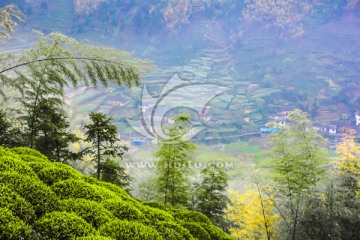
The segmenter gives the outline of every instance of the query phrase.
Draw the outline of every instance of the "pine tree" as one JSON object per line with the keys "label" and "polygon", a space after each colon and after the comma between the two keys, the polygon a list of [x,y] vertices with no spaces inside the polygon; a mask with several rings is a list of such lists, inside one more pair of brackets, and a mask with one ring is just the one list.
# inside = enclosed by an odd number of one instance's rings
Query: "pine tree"
{"label": "pine tree", "polygon": [[200,211],[211,219],[214,224],[227,231],[227,224],[224,218],[225,210],[229,201],[227,194],[228,179],[229,177],[225,170],[215,165],[210,165],[201,171],[202,182],[196,187],[195,198],[197,203],[195,206],[195,210]]}
{"label": "pine tree", "polygon": [[[92,143],[92,147],[86,150],[93,158],[97,165],[97,171],[96,175],[98,179],[107,180],[125,187],[128,186],[130,178],[126,175],[123,168],[114,167],[115,166],[111,158],[118,158],[122,159],[123,155],[128,149],[126,146],[120,145],[120,140],[118,136],[117,127],[111,123],[113,117],[108,117],[102,113],[90,113],[90,117],[91,123],[84,126],[85,133],[87,141]],[[110,170],[108,169],[113,167],[114,168]],[[105,167],[103,169],[104,163]]]}
{"label": "pine tree", "polygon": [[189,114],[180,114],[172,118],[174,119],[175,125],[167,128],[167,131],[169,138],[165,139],[161,139],[157,149],[154,155],[159,159],[157,166],[157,183],[156,183],[161,202],[166,206],[175,206],[179,205],[186,206],[189,200],[189,195],[190,183],[188,177],[191,171],[190,164],[192,161],[195,148],[195,144],[182,140],[181,138],[187,131],[187,125],[191,118]]}
{"label": "pine tree", "polygon": [[56,103],[55,104],[50,100],[42,99],[36,109],[36,116],[35,121],[37,122],[32,122],[32,116],[23,116],[23,118],[27,123],[28,127],[33,123],[34,138],[32,139],[33,143],[33,147],[41,152],[45,155],[51,160],[61,162],[66,162],[70,160],[77,160],[81,158],[81,153],[76,153],[69,150],[69,144],[77,142],[81,139],[75,136],[76,135],[69,132],[70,123],[67,121],[66,112],[61,108],[57,108]]}

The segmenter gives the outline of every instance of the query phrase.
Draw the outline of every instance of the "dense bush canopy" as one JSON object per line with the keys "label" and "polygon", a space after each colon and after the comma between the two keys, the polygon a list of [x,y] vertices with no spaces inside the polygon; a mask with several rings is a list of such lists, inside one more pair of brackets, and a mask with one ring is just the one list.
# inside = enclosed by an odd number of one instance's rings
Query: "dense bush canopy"
{"label": "dense bush canopy", "polygon": [[57,239],[108,240],[113,239],[130,240],[162,240],[169,239],[174,240],[233,239],[214,226],[205,215],[193,211],[179,210],[171,210],[152,204],[147,204],[133,198],[121,187],[82,175],[70,166],[60,163],[54,163],[35,150],[24,148],[16,148],[12,149],[0,147],[0,239],[19,239],[23,238],[50,239]]}

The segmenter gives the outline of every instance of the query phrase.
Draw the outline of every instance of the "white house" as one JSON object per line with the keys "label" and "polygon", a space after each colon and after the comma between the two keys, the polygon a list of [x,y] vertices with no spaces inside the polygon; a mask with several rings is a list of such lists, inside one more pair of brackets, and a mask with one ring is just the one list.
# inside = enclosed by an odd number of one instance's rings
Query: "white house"
{"label": "white house", "polygon": [[356,126],[360,126],[360,110],[357,110],[355,113]]}

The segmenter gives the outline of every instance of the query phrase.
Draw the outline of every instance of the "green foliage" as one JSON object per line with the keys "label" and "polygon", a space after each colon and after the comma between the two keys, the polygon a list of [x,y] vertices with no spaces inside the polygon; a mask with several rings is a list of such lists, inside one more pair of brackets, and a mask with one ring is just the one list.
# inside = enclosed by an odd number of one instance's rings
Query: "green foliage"
{"label": "green foliage", "polygon": [[130,203],[123,201],[119,199],[109,199],[111,200],[107,200],[102,203],[106,209],[107,209],[117,218],[121,219],[134,221],[138,220],[139,221],[145,218],[144,214],[138,209]]}
{"label": "green foliage", "polygon": [[50,188],[40,181],[25,175],[21,175],[15,172],[3,172],[0,176],[0,183],[5,184],[15,191],[33,206],[34,209],[37,216],[39,216],[49,211],[52,211],[57,208],[58,204],[58,199],[56,195],[52,192]]}
{"label": "green foliage", "polygon": [[293,112],[288,114],[289,123],[278,133],[272,137],[274,144],[271,157],[274,163],[274,170],[276,174],[274,181],[278,184],[282,199],[281,201],[282,209],[281,215],[286,219],[286,233],[288,238],[295,239],[296,237],[297,226],[302,209],[302,205],[306,197],[308,190],[318,182],[324,171],[321,165],[329,157],[324,138],[318,134],[309,119],[307,114],[299,110]]}
{"label": "green foliage", "polygon": [[48,239],[61,239],[68,240],[78,237],[86,236],[94,232],[94,229],[83,219],[77,215],[73,213],[63,212],[52,212],[45,215],[36,222],[36,230],[39,231],[42,237]]}
{"label": "green foliage", "polygon": [[48,185],[52,185],[57,182],[64,181],[62,180],[74,179],[79,180],[81,175],[78,173],[73,171],[69,171],[69,169],[63,168],[61,168],[57,166],[55,166],[51,167],[43,168],[38,174],[39,178],[45,183]]}
{"label": "green foliage", "polygon": [[12,147],[21,145],[23,143],[22,142],[20,134],[20,129],[16,127],[14,127],[10,120],[6,117],[5,111],[1,110],[0,111],[0,146]]}
{"label": "green foliage", "polygon": [[102,227],[101,226],[100,232],[102,235],[111,237],[117,240],[145,240],[143,239],[150,240],[163,240],[163,239],[159,233],[154,229],[137,222],[126,221],[117,219],[108,223]]}
{"label": "green foliage", "polygon": [[193,239],[193,237],[188,229],[182,226],[171,221],[159,221],[154,223],[154,228],[161,234],[164,239],[168,239],[189,240]]}
{"label": "green foliage", "polygon": [[[13,151],[0,147],[0,157],[2,170],[0,178],[0,239],[60,239],[97,239],[166,239],[195,240],[188,230],[175,222],[174,218],[167,209],[158,204],[151,203],[149,207],[142,202],[133,198],[122,188],[113,184],[101,181],[91,177],[83,176],[71,167],[61,163],[53,163],[43,158],[35,150],[32,159],[40,161],[31,162],[28,158],[32,152],[25,148],[17,151],[21,152],[24,160]],[[203,214],[184,210],[174,210],[174,214],[179,222],[186,221],[195,221],[211,223]],[[199,234],[199,227],[193,227],[194,234]],[[37,174],[24,174],[28,171]],[[48,187],[45,183],[53,185]]]}
{"label": "green foliage", "polygon": [[23,160],[23,161],[31,163],[34,162],[48,164],[51,162],[47,159],[46,159],[36,156],[29,155],[23,154],[17,156]]}
{"label": "green foliage", "polygon": [[144,213],[149,223],[153,223],[155,221],[173,221],[174,219],[172,215],[169,212],[155,208],[150,207],[139,204],[138,206],[137,206],[142,213]]}
{"label": "green foliage", "polygon": [[117,127],[110,122],[114,119],[112,117],[108,117],[104,114],[99,112],[100,113],[90,113],[91,123],[84,126],[86,138],[85,140],[92,143],[92,147],[88,149],[88,153],[93,157],[93,161],[96,161],[97,165],[97,178],[106,181],[111,182],[120,186],[124,187],[128,187],[130,178],[124,171],[126,170],[119,166],[117,166],[112,160],[108,159],[117,157],[121,159],[128,148],[124,146],[119,145],[120,141],[118,134]]}
{"label": "green foliage", "polygon": [[[53,166],[50,162],[36,161],[34,162],[27,162],[27,165],[37,174],[43,169],[52,167]],[[30,159],[33,160],[39,159],[37,160],[41,159],[37,157],[32,157],[37,159]]]}
{"label": "green foliage", "polygon": [[0,146],[0,157],[2,156],[6,156],[17,157],[17,155],[13,153],[12,152],[11,150],[2,146]]}
{"label": "green foliage", "polygon": [[[21,53],[14,54],[4,57],[0,55],[0,85],[13,87],[21,93],[21,97],[15,99],[21,106],[17,120],[23,124],[22,135],[25,146],[38,149],[54,161],[64,161],[81,158],[81,153],[73,153],[68,150],[69,144],[78,141],[77,137],[68,131],[69,124],[64,109],[65,102],[64,97],[64,89],[71,86],[76,87],[81,83],[87,86],[96,86],[100,83],[106,87],[110,84],[133,86],[139,84],[140,76],[138,69],[140,67],[139,63],[149,66],[146,62],[133,58],[130,53],[111,48],[93,46],[80,43],[73,39],[59,33],[52,33],[47,36],[37,31],[38,41],[33,44],[34,47],[26,50]],[[0,10],[0,20],[8,31],[12,30],[12,24],[17,23],[11,19],[17,16],[10,6]],[[6,93],[0,88],[0,93],[6,97]],[[0,34],[5,32],[0,28]]]}
{"label": "green foliage", "polygon": [[31,177],[36,179],[37,177],[35,173],[33,172],[32,168],[18,158],[17,157],[7,156],[4,156],[0,157],[0,172],[9,171],[15,171],[22,175],[27,175]]}
{"label": "green foliage", "polygon": [[0,185],[0,208],[7,208],[12,211],[12,214],[18,217],[22,220],[28,223],[31,223],[34,219],[35,217],[35,213],[33,208],[31,204],[28,202],[22,197],[10,188],[5,185]]}
{"label": "green foliage", "polygon": [[190,198],[189,189],[190,190],[188,177],[190,173],[190,164],[194,155],[195,145],[182,139],[182,136],[187,133],[189,125],[190,116],[186,114],[180,114],[173,117],[175,124],[173,127],[168,127],[168,139],[161,139],[157,149],[154,155],[159,159],[157,166],[157,176],[156,183],[160,200],[165,205],[176,206],[181,205],[186,206]]}
{"label": "green foliage", "polygon": [[226,206],[230,202],[227,194],[228,180],[228,176],[224,169],[219,168],[214,165],[210,165],[201,171],[202,181],[196,188],[195,195],[195,204],[194,209],[201,212],[211,219],[214,224],[226,230],[226,222],[224,218]]}
{"label": "green foliage", "polygon": [[82,198],[95,201],[100,202],[107,199],[113,198],[117,198],[116,194],[104,188],[92,185],[81,180],[68,179],[64,181],[58,182],[52,185],[52,189],[61,199],[76,198]]}
{"label": "green foliage", "polygon": [[82,237],[77,238],[77,240],[113,240],[113,238],[109,237],[100,236],[96,235],[88,235],[90,236]]}
{"label": "green foliage", "polygon": [[200,240],[211,240],[211,238],[209,234],[199,223],[193,222],[181,222],[182,226],[188,229],[192,235],[194,237]]}
{"label": "green foliage", "polygon": [[11,240],[14,239],[14,240],[21,239],[28,236],[31,232],[31,228],[25,224],[22,220],[15,216],[14,217],[12,213],[9,209],[0,207],[0,235],[1,239]]}
{"label": "green foliage", "polygon": [[308,117],[308,114],[296,109],[293,113],[289,114],[289,124],[283,128],[281,132],[272,138],[275,145],[273,149],[272,156],[275,166],[274,171],[279,174],[275,179],[281,186],[285,186],[286,190],[291,195],[298,194],[303,190],[308,189],[318,181],[323,170],[320,166],[326,159],[329,155],[325,147],[325,140],[317,133]]}
{"label": "green foliage", "polygon": [[88,177],[86,175],[85,179],[86,177],[85,181],[107,189],[115,193],[119,196],[124,200],[133,200],[127,192],[122,188],[116,185],[106,182],[100,181],[94,178]]}
{"label": "green foliage", "polygon": [[101,180],[117,185],[122,187],[128,191],[130,191],[129,185],[132,178],[125,172],[125,168],[121,167],[118,163],[109,159],[106,159],[101,165]]}
{"label": "green foliage", "polygon": [[203,214],[199,212],[186,210],[182,210],[174,209],[173,211],[173,215],[175,219],[175,220],[179,221],[190,222],[195,222],[199,223],[212,224],[210,219],[206,216]]}
{"label": "green foliage", "polygon": [[[24,134],[26,138],[29,133],[30,141],[30,146],[35,148],[41,152],[51,160],[58,162],[66,162],[69,160],[76,160],[81,157],[81,153],[75,153],[69,150],[69,144],[74,143],[80,140],[75,134],[71,133],[67,130],[70,126],[70,125],[66,118],[66,114],[62,107],[57,107],[58,103],[51,98],[44,100],[45,99],[38,100],[36,108],[32,114],[27,114],[21,118],[26,121],[28,128],[28,133]],[[33,106],[24,102],[23,104],[27,107],[33,109]]]}
{"label": "green foliage", "polygon": [[13,32],[13,28],[17,26],[19,22],[23,21],[23,14],[16,6],[12,5],[8,5],[3,8],[0,8],[0,39],[5,37],[5,38],[9,37],[9,33]]}
{"label": "green foliage", "polygon": [[210,236],[211,240],[233,240],[235,239],[231,237],[221,230],[219,227],[208,224],[202,223],[199,224],[207,231],[207,232]]}
{"label": "green foliage", "polygon": [[89,223],[93,225],[93,227],[98,228],[105,223],[109,222],[113,217],[113,215],[107,209],[106,210],[102,204],[89,200],[77,198],[73,198],[73,199],[62,200],[60,203],[60,209],[63,211],[69,212],[73,212],[84,219]]}
{"label": "green foliage", "polygon": [[143,205],[148,206],[154,208],[156,208],[162,210],[166,210],[166,208],[161,204],[157,202],[144,202]]}
{"label": "green foliage", "polygon": [[[46,156],[42,154],[38,151],[34,149],[30,148],[22,147],[14,147],[16,148],[11,148],[11,151],[19,155],[19,157],[25,161],[26,161],[26,158],[31,157],[36,157],[42,159],[47,162],[49,162],[49,161],[46,157]],[[31,161],[33,161],[32,159]]]}

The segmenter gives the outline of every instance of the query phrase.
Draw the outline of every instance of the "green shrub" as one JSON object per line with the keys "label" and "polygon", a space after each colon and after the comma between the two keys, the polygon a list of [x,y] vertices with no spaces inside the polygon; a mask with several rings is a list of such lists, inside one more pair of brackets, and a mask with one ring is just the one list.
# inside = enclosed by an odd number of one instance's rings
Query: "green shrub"
{"label": "green shrub", "polygon": [[100,202],[104,200],[114,198],[119,198],[116,194],[108,190],[92,184],[87,183],[82,180],[68,179],[70,180],[66,180],[59,182],[55,183],[52,187],[53,191],[62,199],[75,198],[82,198],[95,201]]}
{"label": "green shrub", "polygon": [[76,238],[76,240],[113,240],[113,238],[109,237],[100,236],[96,235],[91,235],[84,237]]}
{"label": "green shrub", "polygon": [[1,156],[0,159],[0,172],[9,171],[14,171],[18,173],[23,175],[27,175],[34,178],[38,179],[37,175],[34,172],[31,167],[30,167],[24,162],[17,157],[11,156]]}
{"label": "green shrub", "polygon": [[233,240],[235,239],[228,235],[219,228],[218,227],[213,225],[213,224],[200,223],[201,226],[207,231],[211,238],[211,240]]}
{"label": "green shrub", "polygon": [[16,148],[11,148],[11,151],[16,154],[18,154],[20,158],[21,158],[25,161],[26,161],[25,159],[29,157],[27,156],[31,156],[39,158],[44,160],[45,161],[49,162],[49,161],[46,156],[42,154],[38,151],[34,149],[23,147],[14,147]]}
{"label": "green shrub", "polygon": [[106,224],[100,228],[100,234],[106,236],[111,237],[117,240],[164,240],[158,232],[154,229],[137,222],[133,222],[129,221],[116,219]]}
{"label": "green shrub", "polygon": [[5,156],[19,157],[18,156],[18,155],[14,153],[8,148],[6,148],[2,146],[0,146],[0,157]]}
{"label": "green shrub", "polygon": [[199,212],[188,210],[186,210],[172,209],[172,212],[175,219],[179,221],[192,222],[197,222],[209,224],[211,225],[212,223],[210,219],[205,215]]}
{"label": "green shrub", "polygon": [[9,209],[5,208],[0,208],[0,235],[1,239],[7,240],[18,239],[22,239],[28,236],[31,232],[31,228],[24,223],[21,219],[15,216],[14,217],[12,213]]}
{"label": "green shrub", "polygon": [[180,225],[173,222],[155,222],[154,227],[162,236],[165,239],[170,239],[189,240],[194,239],[189,230],[185,228]]}
{"label": "green shrub", "polygon": [[80,179],[79,173],[63,168],[56,166],[52,166],[54,167],[47,167],[42,169],[38,174],[39,178],[45,183],[48,185],[52,185],[57,182],[70,179]]}
{"label": "green shrub", "polygon": [[166,211],[166,208],[161,204],[157,202],[144,202],[143,205],[148,206],[154,208],[155,208]]}
{"label": "green shrub", "polygon": [[151,223],[155,221],[174,221],[174,220],[173,216],[169,213],[165,211],[156,208],[148,207],[150,206],[145,206],[141,204],[137,205],[134,205],[144,214],[145,214],[147,221],[147,222]]}
{"label": "green shrub", "polygon": [[75,175],[77,175],[80,179],[82,176],[82,174],[77,170],[73,167],[64,163],[56,162],[51,164],[54,168],[55,166],[57,167],[68,171]]}
{"label": "green shrub", "polygon": [[36,156],[21,154],[17,156],[23,161],[26,162],[33,162],[48,163],[52,163],[49,160]]}
{"label": "green shrub", "polygon": [[44,214],[46,212],[55,210],[58,206],[58,199],[56,195],[51,191],[51,189],[39,180],[30,177],[25,175],[21,175],[15,172],[3,172],[0,176],[0,184],[7,184],[10,188],[16,192],[32,205],[34,209],[37,216]]}
{"label": "green shrub", "polygon": [[145,219],[145,217],[143,213],[138,209],[130,203],[124,201],[119,199],[111,199],[104,202],[103,201],[103,206],[107,209],[116,217],[120,219],[127,220],[140,220]]}
{"label": "green shrub", "polygon": [[183,222],[181,223],[183,227],[187,228],[190,232],[192,236],[200,240],[211,240],[211,238],[207,231],[198,223],[194,222]]}
{"label": "green shrub", "polygon": [[113,215],[106,209],[105,209],[103,205],[94,201],[83,199],[77,199],[73,198],[73,199],[64,200],[60,202],[60,208],[62,211],[73,212],[84,219],[89,223],[96,228],[98,228],[103,224],[109,222],[113,217]]}
{"label": "green shrub", "polygon": [[46,214],[40,219],[36,222],[36,229],[44,239],[63,239],[61,240],[73,239],[77,237],[87,236],[88,235],[95,232],[91,225],[82,218],[78,216],[74,213],[62,212],[53,212]]}
{"label": "green shrub", "polygon": [[37,175],[42,169],[54,166],[49,162],[39,162],[33,161],[35,162],[26,162],[26,163]]}
{"label": "green shrub", "polygon": [[113,192],[123,199],[124,200],[133,200],[133,199],[125,190],[118,186],[111,183],[100,181],[98,179],[88,176],[83,176],[82,178],[85,182],[97,185],[98,186],[105,188]]}
{"label": "green shrub", "polygon": [[185,240],[185,238],[179,233],[174,230],[175,229],[168,228],[162,227],[164,228],[156,228],[156,229],[164,239],[181,240]]}
{"label": "green shrub", "polygon": [[0,207],[3,208],[3,207],[7,208],[12,211],[12,214],[18,217],[26,222],[30,223],[34,220],[35,214],[34,210],[30,203],[28,202],[18,194],[14,191],[5,185],[0,185]]}

